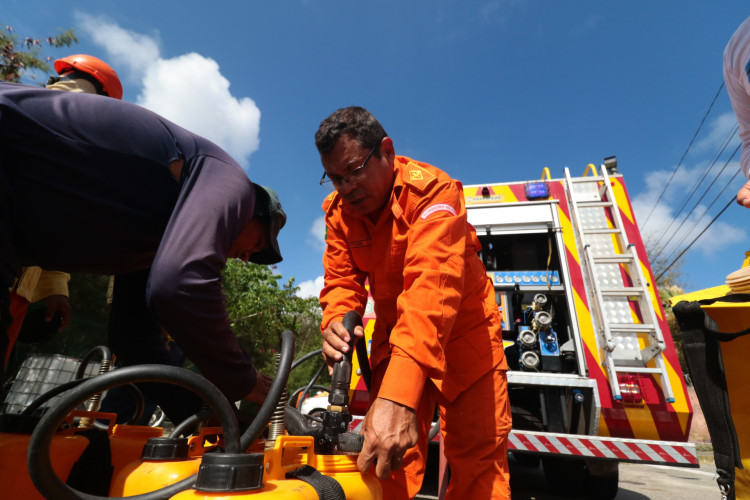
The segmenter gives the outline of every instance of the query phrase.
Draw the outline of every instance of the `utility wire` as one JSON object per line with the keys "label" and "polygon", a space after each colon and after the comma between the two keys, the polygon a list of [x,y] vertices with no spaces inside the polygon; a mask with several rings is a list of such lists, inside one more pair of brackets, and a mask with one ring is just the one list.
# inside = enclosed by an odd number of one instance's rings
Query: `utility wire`
{"label": "utility wire", "polygon": [[[725,185],[723,189],[721,190],[710,204],[704,213],[695,224],[696,227],[699,226],[702,221],[706,216],[711,208],[716,202],[725,192],[729,188],[733,182],[742,171],[738,169],[729,181]],[[665,260],[669,260],[674,253],[678,251],[682,244],[687,238],[690,232],[687,232],[682,238],[674,247],[674,249],[670,255]],[[725,167],[728,165],[740,149],[739,145],[734,152],[731,158],[726,162]],[[679,228],[675,232],[676,235],[679,231]]]}
{"label": "utility wire", "polygon": [[657,283],[661,278],[690,248],[726,210],[731,204],[735,202],[735,197],[733,196],[727,204],[701,232],[663,271],[656,277]]}
{"label": "utility wire", "polygon": [[702,119],[696,131],[691,139],[678,164],[673,171],[667,183],[664,187],[657,200],[652,207],[643,224],[645,226],[656,207],[662,199],[667,189],[674,177],[677,171],[681,167],[684,160],[691,147],[705,122],[724,86],[724,82],[723,80],[708,109]]}
{"label": "utility wire", "polygon": [[[700,179],[695,185],[690,193],[685,199],[666,229],[662,232],[655,245],[657,246],[666,235],[669,234],[669,230],[674,222],[693,196],[700,185],[705,179],[710,170],[712,170],[714,165],[729,143],[734,137],[738,129],[736,126],[735,129],[725,142],[716,158],[713,161]],[[735,150],[720,170],[715,176],[711,182],[691,208],[685,215],[677,228],[671,235],[677,235],[689,218],[692,212],[707,194],[737,153],[741,146],[741,143]],[[662,252],[657,252],[656,257]],[[662,249],[666,249],[666,244]]]}

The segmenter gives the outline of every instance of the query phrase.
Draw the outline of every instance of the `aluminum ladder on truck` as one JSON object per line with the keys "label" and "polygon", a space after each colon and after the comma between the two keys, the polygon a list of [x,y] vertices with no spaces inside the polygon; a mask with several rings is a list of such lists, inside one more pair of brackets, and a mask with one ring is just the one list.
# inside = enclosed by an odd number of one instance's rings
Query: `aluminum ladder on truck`
{"label": "aluminum ladder on truck", "polygon": [[[573,223],[583,250],[582,264],[599,345],[603,350],[605,366],[614,399],[623,400],[617,374],[653,374],[659,376],[662,390],[666,401],[672,404],[674,397],[663,355],[665,344],[646,280],[634,245],[628,241],[608,174],[606,164],[598,175],[594,165],[590,164],[582,177],[570,177],[569,168],[565,168],[566,187],[572,211]],[[642,323],[631,310],[631,302],[638,302]],[[646,339],[644,349],[640,348],[639,335]],[[624,268],[629,279],[622,274],[620,265]],[[646,366],[653,359],[654,366]],[[591,169],[593,175],[587,176]]]}

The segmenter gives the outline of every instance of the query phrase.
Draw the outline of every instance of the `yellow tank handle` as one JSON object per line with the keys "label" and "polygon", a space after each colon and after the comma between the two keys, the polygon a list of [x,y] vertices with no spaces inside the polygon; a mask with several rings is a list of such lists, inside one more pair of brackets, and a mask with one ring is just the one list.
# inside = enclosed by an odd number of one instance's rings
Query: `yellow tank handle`
{"label": "yellow tank handle", "polygon": [[543,172],[541,178],[541,180],[551,180],[551,176],[550,171],[548,167],[544,167]]}
{"label": "yellow tank handle", "polygon": [[595,165],[590,163],[591,164],[588,164],[585,171],[584,172],[583,177],[588,176],[586,175],[590,172],[588,171],[592,171],[594,176],[598,176],[598,174],[597,169]]}
{"label": "yellow tank handle", "polygon": [[745,252],[745,257],[742,266],[743,268],[746,267],[750,266],[750,251],[746,251],[748,252]]}

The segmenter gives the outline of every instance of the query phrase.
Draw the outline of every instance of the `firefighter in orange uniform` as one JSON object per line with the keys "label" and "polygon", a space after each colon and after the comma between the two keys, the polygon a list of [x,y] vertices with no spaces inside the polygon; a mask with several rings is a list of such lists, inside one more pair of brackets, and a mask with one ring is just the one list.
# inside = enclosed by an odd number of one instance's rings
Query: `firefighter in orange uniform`
{"label": "firefighter in orange uniform", "polygon": [[[439,410],[441,430],[451,474],[447,499],[509,499],[510,495],[506,440],[511,426],[504,354],[494,288],[477,253],[481,248],[473,226],[468,224],[461,184],[433,166],[395,154],[393,143],[377,120],[364,108],[350,107],[336,111],[322,122],[315,138],[325,172],[320,184],[331,182],[336,190],[325,199],[326,247],[324,255],[325,285],[321,293],[323,354],[330,367],[348,350],[349,336],[340,321],[348,310],[364,311],[368,294],[364,284],[368,280],[377,318],[372,339],[371,360],[373,379],[370,408],[363,422],[364,446],[357,463],[362,472],[373,467],[382,485],[384,499],[413,498],[420,489],[425,467],[428,433],[436,403]],[[364,335],[359,326],[354,335]]]}

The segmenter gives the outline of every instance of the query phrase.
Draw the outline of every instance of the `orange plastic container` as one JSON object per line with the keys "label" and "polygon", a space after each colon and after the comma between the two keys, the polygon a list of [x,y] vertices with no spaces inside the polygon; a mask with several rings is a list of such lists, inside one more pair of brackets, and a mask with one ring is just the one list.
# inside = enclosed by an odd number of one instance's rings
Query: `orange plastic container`
{"label": "orange plastic container", "polygon": [[[44,500],[33,485],[28,472],[26,458],[30,434],[0,433],[0,484],[3,498],[13,499]],[[51,461],[53,469],[57,476],[61,478],[67,478],[73,466],[90,442],[84,437],[65,432],[54,436],[51,445]]]}
{"label": "orange plastic container", "polygon": [[209,499],[213,500],[230,499],[281,499],[318,500],[319,496],[312,486],[300,480],[285,478],[286,473],[294,470],[306,464],[312,466],[324,475],[335,478],[343,488],[347,500],[382,500],[382,491],[379,483],[373,475],[360,473],[357,469],[356,462],[357,457],[352,455],[316,455],[313,450],[314,441],[312,437],[291,436],[281,436],[276,441],[274,448],[265,452],[265,466],[262,488],[253,490],[227,493],[207,492],[192,490],[186,490],[172,497],[172,500],[188,500]]}
{"label": "orange plastic container", "polygon": [[220,428],[203,428],[198,436],[190,437],[187,442],[189,450],[185,458],[162,460],[141,459],[142,445],[135,457],[131,457],[130,462],[123,466],[113,477],[110,489],[110,495],[115,497],[130,496],[151,492],[173,484],[198,472],[201,462],[201,458],[204,452],[217,446],[220,441],[215,437],[222,432]]}
{"label": "orange plastic container", "polygon": [[[31,433],[11,433],[1,432],[0,437],[0,487],[2,491],[1,497],[11,499],[45,500],[37,491],[30,478],[27,467],[27,454]],[[162,436],[163,430],[159,428],[132,426],[114,426],[109,432],[113,470],[115,475],[124,466],[140,457],[143,446],[150,437]],[[57,476],[65,483],[74,465],[89,444],[89,440],[83,436],[75,434],[79,429],[69,428],[54,435],[50,448],[50,456],[53,469]],[[115,419],[115,414],[75,411],[65,420],[70,424],[75,416],[85,416],[95,419]]]}

